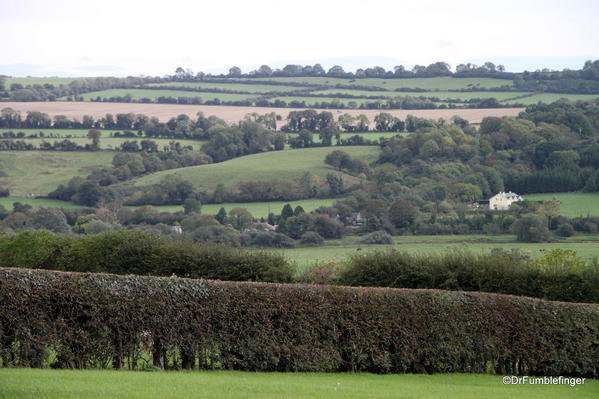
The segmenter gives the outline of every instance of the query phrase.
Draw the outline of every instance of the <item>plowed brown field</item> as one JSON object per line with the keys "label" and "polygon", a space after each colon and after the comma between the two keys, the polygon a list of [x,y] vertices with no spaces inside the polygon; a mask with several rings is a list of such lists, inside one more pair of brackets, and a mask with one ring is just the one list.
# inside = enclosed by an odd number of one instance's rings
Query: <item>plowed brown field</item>
{"label": "plowed brown field", "polygon": [[[221,118],[231,124],[243,119],[245,115],[254,112],[261,114],[274,112],[281,116],[284,120],[290,111],[302,109],[234,106],[219,106],[197,105],[124,103],[92,102],[0,102],[0,109],[8,107],[23,113],[27,111],[40,111],[51,115],[64,115],[68,117],[81,119],[83,115],[90,115],[96,118],[101,117],[108,113],[138,113],[157,117],[163,121],[180,114],[186,114],[193,117],[199,112],[203,112],[207,116],[214,115]],[[384,110],[387,112],[402,119],[409,115],[432,119],[442,118],[447,119],[457,115],[473,123],[477,123],[487,116],[517,116],[524,108],[494,108],[490,109],[447,109],[425,110]],[[335,114],[348,113],[355,115],[364,114],[372,121],[381,110],[343,109],[328,109]]]}

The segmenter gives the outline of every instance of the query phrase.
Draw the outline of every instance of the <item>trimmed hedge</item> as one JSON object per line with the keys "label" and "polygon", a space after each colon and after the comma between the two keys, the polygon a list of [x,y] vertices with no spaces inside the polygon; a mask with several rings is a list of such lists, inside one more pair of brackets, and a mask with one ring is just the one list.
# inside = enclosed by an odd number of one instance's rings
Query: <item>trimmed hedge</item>
{"label": "trimmed hedge", "polygon": [[0,237],[0,265],[7,267],[16,267],[81,272],[90,272],[166,276],[176,275],[181,277],[247,281],[292,282],[293,268],[282,254],[247,250],[209,243],[196,244],[187,242],[168,241],[158,236],[138,231],[122,230],[91,235],[75,236],[56,235],[46,231],[22,232],[16,234]]}
{"label": "trimmed hedge", "polygon": [[426,290],[359,288],[200,280],[0,268],[0,358],[4,366],[43,367],[51,351],[57,356],[53,367],[87,368],[92,367],[136,368],[141,357],[149,353],[155,366],[166,368],[216,368],[257,371],[365,371],[380,373],[491,372],[502,374],[551,375],[599,377],[599,305],[564,303],[494,294]]}

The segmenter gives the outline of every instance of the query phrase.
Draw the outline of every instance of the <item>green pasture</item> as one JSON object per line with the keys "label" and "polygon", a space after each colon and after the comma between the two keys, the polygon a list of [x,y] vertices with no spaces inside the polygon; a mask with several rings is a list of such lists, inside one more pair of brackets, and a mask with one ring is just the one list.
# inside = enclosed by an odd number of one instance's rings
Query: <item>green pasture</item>
{"label": "green pasture", "polygon": [[18,196],[26,196],[33,194],[37,196],[44,195],[53,190],[60,184],[67,183],[73,176],[86,176],[93,167],[110,166],[115,153],[106,151],[90,152],[27,151],[0,151],[0,185],[10,188],[11,195]]}
{"label": "green pasture", "polygon": [[[17,133],[22,132],[26,135],[42,133],[44,138],[71,138],[80,137],[85,138],[91,129],[56,129],[52,128],[32,129],[8,129],[4,128],[0,130],[0,135],[5,132],[10,132]],[[110,137],[112,133],[122,132],[122,130],[106,130],[104,129],[99,131],[102,133],[101,137]]]}
{"label": "green pasture", "polygon": [[300,177],[307,171],[323,177],[328,173],[334,172],[333,168],[326,164],[324,160],[327,154],[337,149],[343,150],[353,157],[357,157],[369,162],[376,160],[379,151],[377,146],[337,146],[335,147],[321,147],[269,152],[249,155],[218,163],[182,168],[175,170],[157,172],[134,180],[134,185],[148,185],[157,183],[166,176],[176,174],[189,181],[198,187],[213,188],[221,182],[228,186],[237,185],[240,181],[289,180]]}
{"label": "green pasture", "polygon": [[541,94],[537,94],[519,99],[504,101],[503,102],[507,104],[513,104],[517,103],[527,105],[535,104],[539,102],[548,103],[554,102],[559,100],[563,98],[572,101],[589,101],[594,100],[599,98],[599,95],[587,94],[571,94],[549,93],[543,93]]}
{"label": "green pasture", "polygon": [[207,101],[217,99],[221,101],[238,101],[250,99],[257,97],[257,94],[240,94],[218,93],[204,93],[176,90],[163,90],[141,89],[108,89],[110,90],[105,90],[86,93],[81,96],[85,99],[83,100],[89,101],[98,97],[102,98],[121,97],[130,94],[134,100],[138,100],[143,98],[147,98],[151,100],[155,100],[159,97],[200,97],[203,101]]}
{"label": "green pasture", "polygon": [[599,236],[579,235],[558,242],[548,243],[517,243],[514,235],[487,236],[483,235],[447,235],[443,236],[394,236],[395,245],[366,245],[357,243],[358,237],[346,237],[340,240],[327,240],[326,245],[319,247],[309,247],[286,249],[277,249],[273,250],[284,254],[291,260],[296,262],[300,271],[316,263],[340,262],[347,259],[352,255],[370,251],[391,249],[421,253],[436,253],[459,249],[465,249],[475,251],[491,250],[495,248],[510,249],[519,249],[534,257],[543,254],[544,250],[548,250],[557,248],[574,250],[582,257],[589,259],[595,257],[599,257]]}
{"label": "green pasture", "polygon": [[[147,138],[141,137],[132,138],[130,137],[101,137],[99,145],[101,149],[111,150],[119,148],[121,144],[127,141],[137,141],[139,145],[139,142]],[[159,149],[161,150],[171,142],[178,142],[183,146],[191,146],[194,150],[199,151],[202,144],[207,141],[178,139],[154,138],[149,138],[147,139],[157,143]],[[34,138],[30,139],[27,138],[23,139],[18,139],[39,147],[43,140],[53,144],[54,142],[64,140],[64,138]],[[91,144],[91,140],[85,137],[76,137],[67,139],[79,145],[83,146],[87,144]]]}
{"label": "green pasture", "polygon": [[599,193],[584,193],[577,192],[573,193],[556,193],[534,194],[529,194],[523,195],[524,200],[539,201],[556,198],[561,202],[560,207],[561,214],[565,216],[572,217],[585,216],[589,215],[594,216],[599,216]]}
{"label": "green pasture", "polygon": [[[406,132],[353,132],[349,133],[345,132],[340,135],[340,139],[347,139],[353,136],[357,135],[369,140],[373,140],[377,141],[380,138],[384,138],[388,139],[397,136],[404,136],[410,134]],[[319,136],[316,134],[312,136],[315,143],[320,143],[321,141]],[[295,137],[299,135],[296,133],[286,133],[290,137]],[[337,139],[333,139],[334,144]]]}
{"label": "green pasture", "polygon": [[35,198],[13,197],[2,197],[0,200],[0,205],[4,206],[8,210],[12,210],[14,202],[19,202],[23,204],[27,204],[33,207],[61,208],[75,209],[80,208],[84,208],[83,206],[74,204],[74,203],[63,201],[44,198]]}
{"label": "green pasture", "polygon": [[[216,215],[222,206],[228,212],[235,208],[245,208],[256,218],[267,218],[269,213],[280,214],[285,204],[289,204],[295,209],[296,206],[301,206],[307,213],[322,206],[331,206],[336,201],[333,199],[307,199],[309,200],[286,201],[259,202],[237,203],[207,204],[203,204],[201,208],[201,213],[207,215]],[[183,207],[179,205],[166,205],[162,206],[154,206],[154,208],[162,212],[174,212],[183,211]],[[132,209],[139,208],[139,206],[131,206]]]}
{"label": "green pasture", "polygon": [[367,78],[351,79],[324,77],[272,77],[270,78],[251,78],[251,80],[302,83],[327,85],[334,86],[338,84],[345,85],[370,86],[375,86],[391,90],[399,88],[434,90],[454,90],[474,88],[495,88],[503,86],[513,86],[512,80],[506,79],[484,78],[465,78],[443,77],[421,78],[401,78],[395,79]]}
{"label": "green pasture", "polygon": [[96,370],[4,369],[0,369],[0,399],[147,399],[151,398],[172,399],[186,398],[255,399],[283,398],[288,399],[326,398],[361,399],[414,399],[418,398],[435,399],[500,399],[511,398],[534,399],[553,399],[564,398],[595,399],[599,394],[599,381],[587,379],[584,384],[573,387],[566,385],[502,385],[502,376],[478,374],[438,374],[434,375],[404,374],[379,375],[364,373],[272,373],[225,371],[188,372],[184,371],[164,372],[147,372]]}
{"label": "green pasture", "polygon": [[62,84],[65,85],[69,84],[69,83],[78,79],[84,79],[82,78],[70,78],[48,77],[21,77],[17,78],[7,78],[5,82],[5,86],[9,89],[11,84],[22,84],[23,86],[34,85],[38,85],[51,84],[55,86],[58,86]]}
{"label": "green pasture", "polygon": [[493,92],[495,91],[455,92],[444,91],[424,92],[394,91],[373,91],[361,90],[339,89],[330,89],[311,92],[314,94],[323,94],[335,96],[337,94],[341,94],[361,96],[382,96],[390,98],[405,97],[414,97],[437,98],[441,100],[468,100],[478,98],[495,98],[501,100],[511,99],[515,97],[533,94],[528,92]]}
{"label": "green pasture", "polygon": [[323,102],[332,103],[342,104],[350,108],[354,108],[358,107],[363,104],[370,103],[378,101],[382,102],[386,102],[386,99],[377,100],[373,99],[359,99],[349,98],[327,97],[317,97],[295,96],[282,96],[268,99],[271,102],[278,100],[284,101],[288,104],[293,101],[305,102],[306,106],[310,106],[314,104]]}
{"label": "green pasture", "polygon": [[155,83],[144,85],[146,87],[175,87],[199,89],[216,89],[240,91],[251,93],[290,92],[309,89],[308,87],[278,85],[258,84],[228,83],[196,82],[169,82],[165,83]]}

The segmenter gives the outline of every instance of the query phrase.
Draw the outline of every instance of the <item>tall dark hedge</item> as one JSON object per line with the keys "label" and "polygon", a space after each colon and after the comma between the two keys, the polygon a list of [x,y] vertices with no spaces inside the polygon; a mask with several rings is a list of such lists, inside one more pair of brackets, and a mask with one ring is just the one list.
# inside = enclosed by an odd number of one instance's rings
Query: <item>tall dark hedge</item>
{"label": "tall dark hedge", "polygon": [[216,368],[257,371],[365,371],[383,373],[486,372],[535,375],[599,376],[599,305],[564,303],[495,294],[426,290],[359,288],[198,280],[2,268],[0,272],[0,358],[4,366],[40,367],[47,364],[50,351],[56,355],[51,367],[87,368],[92,367],[136,368],[140,358],[147,357],[159,368]]}

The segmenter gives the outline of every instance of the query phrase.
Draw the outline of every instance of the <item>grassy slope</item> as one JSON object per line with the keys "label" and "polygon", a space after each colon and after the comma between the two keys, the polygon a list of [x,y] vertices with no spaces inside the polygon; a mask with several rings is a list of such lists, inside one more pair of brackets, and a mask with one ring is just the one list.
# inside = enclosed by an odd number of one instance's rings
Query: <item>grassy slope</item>
{"label": "grassy slope", "polygon": [[560,211],[562,215],[570,217],[586,216],[588,214],[592,216],[599,216],[599,193],[547,193],[543,194],[529,194],[522,196],[527,200],[540,201],[554,198],[554,197],[561,201]]}
{"label": "grassy slope", "polygon": [[60,184],[65,183],[75,175],[84,176],[88,174],[91,167],[110,165],[114,154],[113,152],[64,152],[42,151],[1,151],[0,156],[0,169],[6,176],[0,178],[0,184],[9,188],[13,196],[24,196],[29,194],[44,195],[53,190]]}
{"label": "grassy slope", "polygon": [[378,155],[378,147],[372,146],[351,146],[349,147],[323,147],[262,153],[245,156],[219,163],[183,168],[175,170],[158,172],[135,180],[135,185],[146,185],[158,183],[165,176],[177,174],[190,181],[195,185],[199,187],[213,188],[220,183],[230,186],[243,181],[253,181],[279,179],[290,180],[299,177],[307,171],[324,177],[328,172],[333,172],[333,168],[323,162],[326,155],[336,149],[340,149],[346,152],[351,156],[358,157],[368,162],[374,161]]}
{"label": "grassy slope", "polygon": [[518,398],[531,399],[577,398],[581,399],[596,398],[599,393],[599,380],[589,380],[577,387],[550,385],[502,385],[501,376],[473,374],[401,375],[390,375],[327,373],[258,373],[227,371],[197,372],[167,372],[151,373],[122,371],[22,369],[0,369],[0,399],[35,399],[123,398],[134,399],[157,398],[220,398],[224,399],[243,398],[289,398],[334,398],[361,399],[374,398],[413,399],[417,398],[438,399]]}
{"label": "grassy slope", "polygon": [[154,99],[161,96],[172,97],[200,97],[205,101],[212,100],[217,98],[222,101],[237,101],[255,97],[258,95],[252,94],[239,94],[217,93],[205,93],[175,90],[162,90],[140,89],[111,89],[87,93],[82,95],[85,100],[89,100],[96,97],[107,98],[120,96],[124,96],[127,94],[131,94],[132,98],[137,99],[145,98]]}
{"label": "grassy slope", "polygon": [[446,77],[395,79],[368,78],[360,79],[347,79],[324,77],[282,77],[278,78],[256,78],[253,80],[269,80],[281,82],[290,82],[331,85],[333,86],[337,84],[348,85],[371,86],[376,86],[392,90],[396,88],[416,88],[430,90],[447,90],[466,89],[474,86],[484,88],[493,88],[500,87],[505,85],[512,86],[513,81],[505,79],[481,78],[460,78]]}
{"label": "grassy slope", "polygon": [[358,254],[366,251],[383,250],[390,248],[412,252],[428,253],[433,252],[440,252],[458,249],[465,249],[477,251],[497,248],[510,249],[517,248],[527,252],[532,256],[540,256],[544,250],[557,248],[574,250],[581,256],[588,259],[599,256],[599,236],[577,236],[568,238],[562,242],[552,243],[519,243],[515,241],[515,236],[509,235],[494,236],[472,235],[446,235],[444,236],[402,236],[394,237],[396,245],[365,245],[356,243],[357,237],[346,237],[340,240],[328,240],[326,246],[317,247],[274,250],[282,252],[291,260],[296,261],[300,269],[315,263],[338,262],[346,259],[353,254]]}

